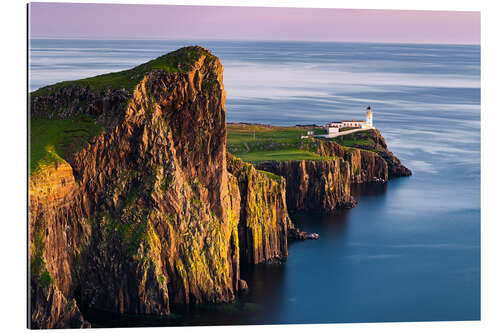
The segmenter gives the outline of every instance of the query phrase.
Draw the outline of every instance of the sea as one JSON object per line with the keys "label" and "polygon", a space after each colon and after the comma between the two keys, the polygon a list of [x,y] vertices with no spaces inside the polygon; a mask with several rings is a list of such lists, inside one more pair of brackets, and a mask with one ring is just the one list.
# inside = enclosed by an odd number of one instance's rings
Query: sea
{"label": "sea", "polygon": [[297,241],[290,243],[288,260],[283,264],[249,266],[241,265],[241,275],[249,284],[249,293],[238,297],[234,304],[208,305],[177,310],[168,318],[149,316],[118,315],[85,309],[84,314],[95,327],[136,326],[337,323],[480,320],[480,45],[446,45],[269,41],[206,41],[33,39],[29,43],[29,87],[31,91],[49,84],[127,69],[184,46],[201,45],[211,50],[223,63],[228,122],[247,122],[280,125],[313,124],[323,125],[332,120],[364,118],[365,107],[372,106],[374,124],[385,138],[390,149],[413,173],[412,177],[394,179],[385,184],[373,184],[353,188],[358,206],[331,216],[314,213],[291,215],[294,224],[305,231],[320,233],[320,240]]}

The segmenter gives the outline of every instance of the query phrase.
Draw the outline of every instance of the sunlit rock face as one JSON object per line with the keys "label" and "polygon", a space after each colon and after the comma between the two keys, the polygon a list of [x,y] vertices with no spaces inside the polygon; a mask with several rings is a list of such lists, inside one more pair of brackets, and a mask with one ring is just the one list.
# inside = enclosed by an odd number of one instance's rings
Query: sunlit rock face
{"label": "sunlit rock face", "polygon": [[287,236],[290,230],[295,229],[288,215],[286,199],[286,179],[256,169],[250,164],[228,154],[228,169],[237,179],[241,196],[240,221],[239,226],[240,260],[253,264],[281,261],[285,261],[288,255]]}
{"label": "sunlit rock face", "polygon": [[[105,132],[93,138],[61,165],[32,175],[30,182],[30,260],[37,270],[31,277],[32,294],[35,298],[31,303],[33,326],[54,327],[82,327],[88,324],[77,320],[63,321],[49,312],[38,311],[43,307],[52,306],[35,295],[59,292],[65,299],[76,300],[73,313],[75,318],[79,316],[78,305],[112,312],[166,315],[178,304],[232,301],[238,289],[239,267],[238,225],[240,213],[240,195],[236,179],[227,172],[225,141],[225,95],[222,79],[223,68],[218,59],[201,47],[180,49],[194,59],[177,72],[169,73],[163,70],[154,70],[146,74],[137,85],[125,107],[119,98],[116,104],[108,104],[107,109],[121,110],[118,123],[108,122]],[[64,111],[50,110],[50,117],[64,117],[69,113]],[[62,92],[56,91],[52,95],[57,96]],[[41,318],[44,313],[50,318]],[[45,102],[47,98],[37,99]]]}
{"label": "sunlit rock face", "polygon": [[[203,47],[186,47],[130,70],[40,89],[31,100],[31,116],[47,119],[68,119],[76,115],[87,115],[102,127],[100,134],[71,143],[64,155],[38,168],[30,174],[29,191],[30,292],[31,328],[90,327],[81,310],[93,309],[132,314],[168,315],[178,306],[190,304],[232,302],[239,290],[250,288],[240,277],[240,262],[255,264],[285,261],[288,255],[287,237],[317,239],[317,234],[308,235],[295,229],[288,215],[288,209],[330,211],[355,205],[350,190],[351,184],[375,181],[385,182],[389,177],[411,174],[387,148],[380,133],[373,131],[375,146],[368,150],[363,147],[345,148],[333,142],[316,142],[312,149],[322,156],[332,157],[323,161],[267,162],[252,166],[226,153],[226,119],[223,68],[219,60]],[[104,77],[111,86],[101,90]]]}
{"label": "sunlit rock face", "polygon": [[371,145],[367,146],[345,147],[333,141],[312,139],[312,143],[308,141],[306,149],[313,151],[322,156],[332,158],[328,160],[304,161],[269,161],[257,163],[255,167],[286,178],[286,197],[288,209],[292,211],[305,211],[312,210],[326,212],[332,212],[338,209],[353,207],[356,203],[351,194],[351,185],[372,182],[387,182],[390,177],[411,176],[411,171],[404,166],[388,149],[384,139],[376,129],[363,132]]}

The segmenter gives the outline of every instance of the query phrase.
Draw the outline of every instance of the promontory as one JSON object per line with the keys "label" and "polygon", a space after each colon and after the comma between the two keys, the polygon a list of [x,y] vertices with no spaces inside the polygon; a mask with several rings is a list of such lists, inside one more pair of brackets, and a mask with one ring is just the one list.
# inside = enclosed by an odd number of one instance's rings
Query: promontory
{"label": "promontory", "polygon": [[[300,140],[300,128],[283,128],[264,125],[226,124],[225,92],[223,82],[223,67],[218,58],[202,47],[194,46],[180,49],[128,70],[75,81],[68,81],[45,87],[30,93],[29,268],[29,290],[30,324],[32,328],[66,328],[91,326],[83,314],[87,308],[123,314],[141,314],[167,316],[179,306],[234,301],[247,283],[240,279],[240,265],[284,262],[288,255],[288,237],[299,237],[288,212],[297,210],[330,212],[355,205],[350,189],[353,183],[385,182],[391,177],[411,174],[389,150],[381,134],[376,129],[360,132],[347,142],[314,138]],[[279,132],[297,131],[298,140],[281,140]],[[275,133],[269,139],[260,133]],[[255,140],[246,140],[244,135],[250,135]]]}

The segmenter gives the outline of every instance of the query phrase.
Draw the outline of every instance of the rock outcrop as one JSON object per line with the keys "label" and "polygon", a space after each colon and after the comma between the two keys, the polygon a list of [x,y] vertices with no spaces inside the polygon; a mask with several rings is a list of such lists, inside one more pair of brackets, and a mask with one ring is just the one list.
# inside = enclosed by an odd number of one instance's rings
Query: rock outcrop
{"label": "rock outcrop", "polygon": [[376,148],[379,156],[381,156],[386,162],[388,166],[388,173],[390,178],[395,177],[402,177],[411,176],[412,174],[411,170],[404,166],[401,162],[388,148],[386,144],[385,140],[378,130],[374,130],[375,134],[374,137],[374,141],[376,144]]}
{"label": "rock outcrop", "polygon": [[[30,180],[30,205],[31,321],[32,327],[83,327],[88,324],[81,317],[78,306],[123,313],[166,315],[177,304],[228,302],[233,300],[239,287],[239,249],[238,226],[240,211],[240,197],[238,180],[227,172],[225,141],[225,95],[222,78],[223,69],[218,59],[201,47],[189,47],[176,52],[176,56],[185,51],[194,60],[188,66],[171,73],[164,70],[153,70],[141,78],[125,108],[120,97],[103,108],[101,114],[123,110],[115,124],[108,122],[106,131],[85,144],[82,149],[60,164],[33,174]],[[32,102],[33,117],[65,118],[83,110],[65,107],[76,92],[87,92],[88,88],[75,88],[50,91],[46,97],[37,96]],[[56,108],[50,108],[49,101],[62,99]],[[67,311],[60,311],[60,304],[67,303]],[[127,94],[121,90],[110,95]]]}
{"label": "rock outcrop", "polygon": [[30,289],[31,311],[31,328],[35,329],[52,328],[89,328],[90,324],[83,317],[74,299],[68,301],[62,293],[54,284],[46,285],[42,285],[36,281],[32,281]]}
{"label": "rock outcrop", "polygon": [[290,211],[308,210],[325,211],[333,211],[340,208],[352,207],[355,203],[350,193],[351,181],[351,171],[349,165],[343,159],[339,159],[311,161],[271,161],[258,163],[255,167],[260,170],[264,170],[286,178],[286,196],[287,206]]}
{"label": "rock outcrop", "polygon": [[290,230],[295,229],[288,215],[286,199],[286,190],[285,179],[256,169],[250,164],[244,162],[240,159],[228,154],[228,169],[237,179],[241,196],[241,202],[239,232],[240,260],[253,264],[277,261],[284,261],[288,255],[287,236]]}
{"label": "rock outcrop", "polygon": [[[361,165],[360,171],[371,169],[366,167],[369,160],[373,160],[376,164],[380,165],[383,163],[374,161],[379,157],[387,163],[387,178],[409,176],[412,174],[388,148],[384,138],[376,128],[370,130],[358,132],[354,134],[361,143],[352,145],[352,147],[344,147],[335,142],[328,140],[314,140],[313,149],[319,154],[323,156],[338,156],[350,160],[349,154],[353,155],[354,159],[361,160],[361,164],[365,163],[365,166]],[[371,181],[369,176],[361,176],[359,183],[365,183]],[[375,174],[378,174],[377,178],[385,179],[379,171],[375,170]],[[356,156],[358,150],[361,155],[361,159]],[[353,166],[358,164],[353,160]]]}
{"label": "rock outcrop", "polygon": [[83,215],[81,209],[74,201],[79,191],[73,175],[73,171],[70,165],[64,161],[59,161],[56,165],[41,167],[35,176],[31,176],[29,191],[30,197],[29,206],[30,258],[30,294],[31,328],[75,328],[86,327],[90,326],[83,318],[70,290],[73,283],[74,261],[79,249],[85,243],[89,233],[88,227],[78,222]]}
{"label": "rock outcrop", "polygon": [[[74,174],[83,187],[85,208],[94,232],[86,251],[82,256],[85,280],[81,284],[81,303],[120,313],[169,314],[169,304],[182,304],[232,301],[238,287],[239,273],[237,232],[239,205],[236,185],[226,171],[224,90],[222,84],[222,67],[216,58],[202,53],[189,72],[171,74],[161,71],[150,73],[137,87],[127,109],[124,122],[97,139],[94,143],[74,157]],[[201,88],[209,80],[211,88]]]}
{"label": "rock outcrop", "polygon": [[385,142],[378,130],[371,130],[363,134],[369,137],[374,144],[370,146],[346,147],[330,140],[313,139],[303,144],[301,148],[306,150],[313,151],[321,156],[331,158],[326,160],[306,161],[268,161],[257,163],[255,167],[286,178],[287,206],[290,211],[313,210],[327,212],[332,212],[340,208],[352,208],[356,203],[351,194],[351,184],[358,184],[374,182],[385,183],[390,177],[410,176],[411,172],[389,151]]}
{"label": "rock outcrop", "polygon": [[353,148],[345,148],[336,143],[317,140],[308,148],[329,159],[317,161],[265,162],[255,167],[226,153],[225,93],[223,83],[223,67],[217,58],[202,47],[186,47],[130,70],[43,88],[32,94],[30,107],[32,119],[69,119],[76,115],[84,115],[103,126],[99,135],[81,140],[62,157],[58,157],[35,169],[29,180],[30,303],[32,328],[51,328],[90,327],[82,315],[88,309],[134,314],[169,315],[176,307],[190,304],[232,302],[239,291],[248,289],[247,283],[240,278],[240,262],[251,264],[285,261],[288,254],[287,238],[318,239],[320,235],[304,233],[294,227],[288,215],[288,209],[299,210],[307,209],[329,211],[355,204],[350,191],[351,184],[375,181],[387,181],[388,177],[409,173],[388,150],[382,137],[377,138],[377,152]]}
{"label": "rock outcrop", "polygon": [[90,115],[96,117],[100,123],[109,128],[117,124],[123,120],[124,111],[132,94],[124,88],[116,90],[108,89],[96,91],[87,86],[75,84],[58,88],[46,88],[49,93],[45,95],[37,96],[31,98],[30,109],[31,117],[42,117],[51,119],[64,118],[79,115]]}

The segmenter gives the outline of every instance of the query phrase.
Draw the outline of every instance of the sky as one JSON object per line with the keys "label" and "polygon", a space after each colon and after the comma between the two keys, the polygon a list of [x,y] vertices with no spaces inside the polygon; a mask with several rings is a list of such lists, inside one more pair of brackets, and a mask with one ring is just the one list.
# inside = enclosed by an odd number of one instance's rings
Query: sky
{"label": "sky", "polygon": [[216,39],[243,40],[296,40],[319,41],[419,43],[480,44],[480,12],[438,11],[379,10],[291,8],[199,6],[157,5],[105,4],[52,3],[30,3],[30,38],[77,38],[100,39],[164,39],[193,40]]}

